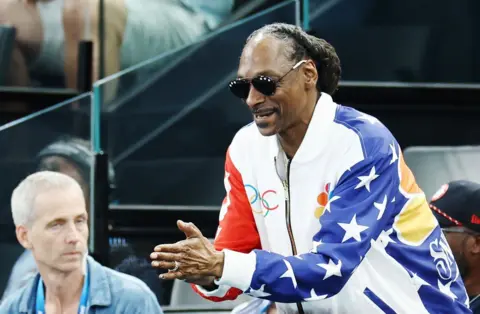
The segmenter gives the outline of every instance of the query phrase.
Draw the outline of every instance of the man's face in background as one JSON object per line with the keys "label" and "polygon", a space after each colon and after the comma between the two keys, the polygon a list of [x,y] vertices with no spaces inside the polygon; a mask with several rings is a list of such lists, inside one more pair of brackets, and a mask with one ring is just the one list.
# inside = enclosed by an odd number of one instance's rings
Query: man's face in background
{"label": "man's face in background", "polygon": [[448,228],[444,233],[448,243],[451,249],[458,266],[460,274],[464,279],[468,274],[468,265],[467,260],[465,256],[465,242],[468,235],[463,233],[452,232],[448,232]]}
{"label": "man's face in background", "polygon": [[37,170],[40,171],[45,170],[59,172],[69,176],[78,182],[81,187],[85,197],[87,212],[89,212],[89,184],[82,175],[80,169],[75,163],[68,159],[60,156],[49,156],[41,159]]}
{"label": "man's face in background", "polygon": [[443,231],[457,263],[461,275],[464,280],[468,279],[471,272],[479,267],[480,241],[480,235],[476,232],[464,227],[458,228],[445,228]]}

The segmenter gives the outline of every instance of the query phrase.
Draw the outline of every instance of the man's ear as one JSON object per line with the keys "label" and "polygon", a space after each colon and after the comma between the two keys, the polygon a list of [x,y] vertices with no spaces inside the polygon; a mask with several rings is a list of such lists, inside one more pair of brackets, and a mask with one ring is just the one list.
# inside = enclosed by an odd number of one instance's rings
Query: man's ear
{"label": "man's ear", "polygon": [[31,243],[29,239],[28,229],[25,226],[21,225],[16,227],[16,236],[19,243],[26,249],[31,249],[32,247]]}
{"label": "man's ear", "polygon": [[471,249],[471,252],[474,254],[480,255],[480,236],[475,236],[474,238],[475,242],[474,241],[473,245]]}
{"label": "man's ear", "polygon": [[308,60],[307,63],[302,66],[303,73],[305,78],[305,85],[306,89],[316,88],[316,86],[318,79],[318,74],[317,69],[314,62],[312,60]]}

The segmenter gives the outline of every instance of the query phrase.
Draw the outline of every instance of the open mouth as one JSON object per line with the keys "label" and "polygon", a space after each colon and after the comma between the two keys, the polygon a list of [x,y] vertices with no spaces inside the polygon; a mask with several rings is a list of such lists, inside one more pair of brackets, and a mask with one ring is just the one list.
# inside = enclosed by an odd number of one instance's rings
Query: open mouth
{"label": "open mouth", "polygon": [[273,108],[263,108],[265,109],[261,109],[253,111],[254,116],[256,119],[260,119],[268,117],[273,115],[277,110]]}

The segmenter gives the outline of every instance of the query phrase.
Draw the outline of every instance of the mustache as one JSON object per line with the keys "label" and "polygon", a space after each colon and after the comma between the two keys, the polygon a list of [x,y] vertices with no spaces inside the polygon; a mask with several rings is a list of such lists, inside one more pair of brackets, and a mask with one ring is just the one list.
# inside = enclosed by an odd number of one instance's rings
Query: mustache
{"label": "mustache", "polygon": [[274,112],[279,113],[279,108],[275,107],[256,106],[251,109],[252,114],[256,115],[270,112]]}

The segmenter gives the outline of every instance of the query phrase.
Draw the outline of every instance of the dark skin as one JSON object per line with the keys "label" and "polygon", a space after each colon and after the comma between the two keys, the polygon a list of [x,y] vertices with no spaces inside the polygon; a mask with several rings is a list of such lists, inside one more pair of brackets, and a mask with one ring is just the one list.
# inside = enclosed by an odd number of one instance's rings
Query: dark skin
{"label": "dark skin", "polygon": [[179,271],[173,271],[160,275],[161,278],[169,280],[178,279],[204,286],[212,286],[214,278],[220,278],[223,272],[224,253],[216,250],[211,242],[203,236],[199,229],[192,223],[186,223],[179,220],[177,223],[178,228],[185,233],[186,240],[180,241],[174,244],[169,244],[159,245],[154,248],[155,252],[150,255],[153,261],[151,266],[162,269],[174,269],[176,260],[179,264]]}
{"label": "dark skin", "polygon": [[[288,156],[293,157],[298,149],[304,137],[314,110],[319,94],[315,87],[318,79],[318,74],[313,60],[308,60],[306,64],[293,71],[283,78],[274,95],[268,97],[260,93],[252,85],[246,103],[251,110],[267,108],[274,108],[275,114],[258,128],[262,135],[267,136],[278,134],[282,147]],[[246,45],[241,56],[238,74],[239,78],[251,78],[261,75],[267,75],[275,79],[280,78],[294,66],[295,62],[288,60],[285,54],[285,42],[270,36],[259,34]],[[254,118],[255,122],[259,125],[258,120]]]}
{"label": "dark skin", "polygon": [[[278,135],[281,145],[287,156],[292,157],[296,154],[304,137],[320,94],[315,87],[319,76],[313,60],[304,59],[308,61],[282,79],[273,96],[265,96],[251,86],[249,96],[245,101],[252,113],[257,110],[273,110],[274,114],[264,119],[257,119],[254,114],[254,119],[261,134],[265,136]],[[172,271],[159,276],[168,280],[179,279],[202,286],[210,290],[215,288],[214,279],[222,277],[224,260],[224,253],[216,250],[209,240],[204,237],[195,225],[179,221],[177,224],[179,229],[185,233],[187,239],[173,244],[157,245],[151,255],[153,267],[161,269],[173,269],[177,260],[179,268],[176,272]],[[292,68],[298,60],[289,60],[285,52],[286,42],[267,35],[259,34],[248,42],[242,53],[238,71],[238,77],[245,78],[252,78],[259,75],[267,75],[275,79],[280,78]]]}
{"label": "dark skin", "polygon": [[480,294],[480,235],[475,235],[464,233],[445,232],[445,235],[457,263],[468,294],[470,296],[475,296]]}

